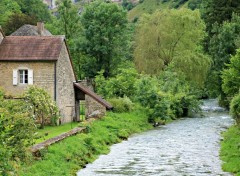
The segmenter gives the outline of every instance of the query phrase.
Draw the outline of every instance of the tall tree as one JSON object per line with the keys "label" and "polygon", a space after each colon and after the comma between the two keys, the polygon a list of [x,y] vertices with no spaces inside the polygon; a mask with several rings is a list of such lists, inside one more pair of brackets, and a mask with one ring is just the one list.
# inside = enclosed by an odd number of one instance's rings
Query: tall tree
{"label": "tall tree", "polygon": [[170,65],[174,67],[176,71],[177,70],[184,72],[186,76],[190,79],[198,81],[203,82],[206,73],[208,69],[209,63],[209,59],[202,54],[200,45],[205,33],[204,31],[205,27],[204,23],[201,19],[198,11],[193,11],[186,9],[182,9],[178,10],[170,10],[158,11],[151,15],[146,15],[141,19],[137,28],[135,43],[136,43],[136,47],[134,53],[135,62],[137,67],[140,72],[144,72],[148,74],[158,74],[165,69]]}
{"label": "tall tree", "polygon": [[29,24],[36,25],[37,21],[37,19],[33,16],[29,16],[25,14],[21,13],[15,13],[10,16],[9,15],[8,21],[3,25],[4,33],[5,31],[6,35],[9,35],[25,24]]}
{"label": "tall tree", "polygon": [[61,0],[57,1],[57,10],[56,14],[49,23],[46,24],[46,27],[50,30],[52,34],[57,35],[65,35],[68,46],[73,63],[74,69],[79,79],[81,79],[81,70],[82,72],[80,61],[81,56],[80,54],[79,47],[78,47],[82,37],[81,35],[82,29],[81,25],[79,12],[80,12],[79,8],[73,4],[71,0]]}
{"label": "tall tree", "polygon": [[238,0],[203,0],[202,5],[202,10],[201,8],[202,13],[202,17],[204,20],[206,24],[206,30],[208,34],[208,36],[206,39],[205,43],[206,47],[205,48],[207,52],[208,50],[208,48],[211,37],[217,32],[212,30],[215,25],[219,25],[223,23],[224,21],[229,20],[232,18],[232,14],[235,13],[240,13],[240,1]]}
{"label": "tall tree", "polygon": [[222,70],[226,68],[226,64],[229,64],[231,55],[233,55],[236,53],[236,49],[240,47],[239,43],[240,39],[239,34],[240,36],[240,18],[237,14],[233,14],[232,20],[223,22],[224,23],[220,25],[216,25],[212,30],[215,34],[211,37],[209,47],[208,46],[209,54],[212,56],[213,60],[212,68],[210,73],[209,74],[207,84],[207,89],[208,89],[211,96],[217,96],[221,93],[223,98],[225,97],[223,93],[221,85],[222,85],[221,72]]}
{"label": "tall tree", "polygon": [[[82,15],[81,21],[84,29],[84,33],[85,41],[82,45],[82,49],[85,54],[91,58],[90,62],[84,63],[88,68],[84,70],[90,70],[91,74],[87,73],[87,76],[94,77],[100,69],[105,69],[104,76],[109,77],[112,73],[112,72],[124,57],[125,50],[126,46],[126,41],[129,41],[126,37],[127,21],[126,13],[123,8],[114,3],[108,3],[100,1],[96,1],[87,6]],[[96,66],[94,70],[93,69],[94,66]]]}
{"label": "tall tree", "polygon": [[215,27],[211,30],[215,33],[210,40],[209,52],[212,57],[213,57],[214,63],[214,70],[220,71],[225,68],[225,63],[229,63],[230,56],[235,54],[237,47],[237,43],[240,38],[239,36],[240,34],[240,16],[233,14],[233,18],[231,20],[227,21],[226,21],[221,25]]}
{"label": "tall tree", "polygon": [[81,30],[80,20],[80,16],[79,16],[77,7],[73,5],[71,0],[60,0],[57,5],[58,5],[58,11],[57,9],[58,14],[57,17],[59,20],[60,30],[64,32],[67,39],[68,41],[77,37],[76,35],[79,35],[79,31]]}
{"label": "tall tree", "polygon": [[16,1],[18,3],[21,8],[22,13],[23,13],[29,16],[35,16],[38,21],[42,21],[46,22],[50,20],[51,18],[51,17],[50,13],[46,4],[44,4],[42,0],[13,0]]}

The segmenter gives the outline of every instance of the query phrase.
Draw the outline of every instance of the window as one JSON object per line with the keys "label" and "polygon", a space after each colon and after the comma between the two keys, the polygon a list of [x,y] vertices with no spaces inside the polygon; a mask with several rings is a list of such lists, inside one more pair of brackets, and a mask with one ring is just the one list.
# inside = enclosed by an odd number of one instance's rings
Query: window
{"label": "window", "polygon": [[23,85],[24,84],[32,85],[33,83],[33,70],[29,69],[14,69],[13,72],[13,85],[17,86],[19,84]]}
{"label": "window", "polygon": [[28,84],[28,70],[19,70],[19,75],[20,79],[19,83],[22,84]]}

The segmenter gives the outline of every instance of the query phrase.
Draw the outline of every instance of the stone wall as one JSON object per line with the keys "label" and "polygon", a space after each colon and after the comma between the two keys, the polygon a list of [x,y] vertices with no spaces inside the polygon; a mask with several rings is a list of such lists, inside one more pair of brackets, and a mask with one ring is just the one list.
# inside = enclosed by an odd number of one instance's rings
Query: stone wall
{"label": "stone wall", "polygon": [[2,33],[1,26],[0,27],[0,45],[4,37]]}
{"label": "stone wall", "polygon": [[[103,117],[106,113],[106,107],[101,104],[94,99],[87,95],[85,95],[85,114],[86,118],[90,118],[92,117],[96,118],[96,117],[98,118]],[[91,81],[87,80],[82,80],[81,83],[83,85],[93,91],[94,91],[93,88]]]}
{"label": "stone wall", "polygon": [[20,95],[26,90],[29,85],[25,84],[23,84],[13,85],[13,70],[16,69],[32,69],[33,71],[33,85],[35,85],[45,89],[51,96],[53,99],[54,97],[54,62],[50,61],[39,62],[19,62],[13,61],[15,62],[0,61],[0,87],[1,87],[5,90],[7,94],[11,95],[16,96],[16,97]]}
{"label": "stone wall", "polygon": [[63,45],[63,47],[61,51],[60,56],[57,62],[57,84],[56,101],[60,111],[60,115],[62,116],[61,122],[63,123],[67,122],[71,122],[73,118],[75,115],[75,96],[73,82],[76,81],[75,78],[73,70],[67,50],[66,45]]}

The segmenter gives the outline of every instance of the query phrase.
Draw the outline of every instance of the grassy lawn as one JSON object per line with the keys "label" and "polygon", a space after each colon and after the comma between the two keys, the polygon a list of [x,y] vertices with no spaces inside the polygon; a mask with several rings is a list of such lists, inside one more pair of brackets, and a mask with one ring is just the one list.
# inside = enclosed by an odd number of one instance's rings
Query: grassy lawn
{"label": "grassy lawn", "polygon": [[[88,123],[88,133],[81,133],[67,138],[55,144],[50,146],[46,149],[41,152],[43,158],[36,160],[32,159],[31,162],[22,163],[21,167],[18,174],[20,176],[44,176],[48,175],[55,176],[65,176],[76,175],[76,171],[82,168],[88,163],[92,162],[101,154],[106,154],[109,152],[109,148],[112,144],[117,143],[124,139],[127,139],[131,134],[147,130],[152,128],[152,125],[148,123],[148,117],[143,110],[139,110],[129,113],[108,113],[108,115],[101,119]],[[67,124],[60,128],[65,130],[71,128],[71,124]],[[43,130],[46,132],[49,129],[47,128]],[[56,133],[55,131],[51,133]],[[79,124],[75,124],[76,126]]]}
{"label": "grassy lawn", "polygon": [[52,138],[65,132],[69,131],[74,128],[80,125],[80,123],[74,122],[70,123],[69,123],[58,126],[45,126],[44,129],[39,129],[38,131],[38,135],[42,137],[38,139],[37,138],[36,143],[44,142],[42,141]]}
{"label": "grassy lawn", "polygon": [[223,134],[224,138],[224,139],[221,143],[221,153],[220,151],[221,158],[223,161],[223,163],[222,167],[224,171],[231,172],[235,174],[237,175],[235,176],[240,176],[240,127],[234,126],[233,125],[230,129]]}

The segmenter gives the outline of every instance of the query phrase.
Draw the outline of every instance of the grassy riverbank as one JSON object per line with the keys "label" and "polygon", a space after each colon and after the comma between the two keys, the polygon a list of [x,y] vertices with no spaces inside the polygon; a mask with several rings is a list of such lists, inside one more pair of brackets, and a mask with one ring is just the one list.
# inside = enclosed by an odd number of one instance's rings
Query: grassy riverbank
{"label": "grassy riverbank", "polygon": [[109,146],[115,143],[121,142],[121,140],[126,139],[132,134],[153,128],[148,122],[148,118],[146,114],[142,110],[138,110],[130,113],[110,113],[102,119],[94,121],[90,124],[88,129],[88,133],[84,134],[79,134],[75,136],[70,137],[58,143],[51,146],[46,150],[42,151],[43,157],[39,160],[33,160],[30,162],[23,164],[20,169],[19,175],[30,176],[34,175],[39,176],[47,176],[45,175],[58,176],[75,175],[76,171],[82,168],[88,163],[92,162],[101,154],[107,154],[109,151]]}
{"label": "grassy riverbank", "polygon": [[233,126],[227,130],[223,135],[224,136],[224,140],[221,143],[221,153],[220,153],[222,161],[224,162],[222,166],[223,170],[229,172],[236,174],[236,176],[240,176],[240,128],[236,126]]}

